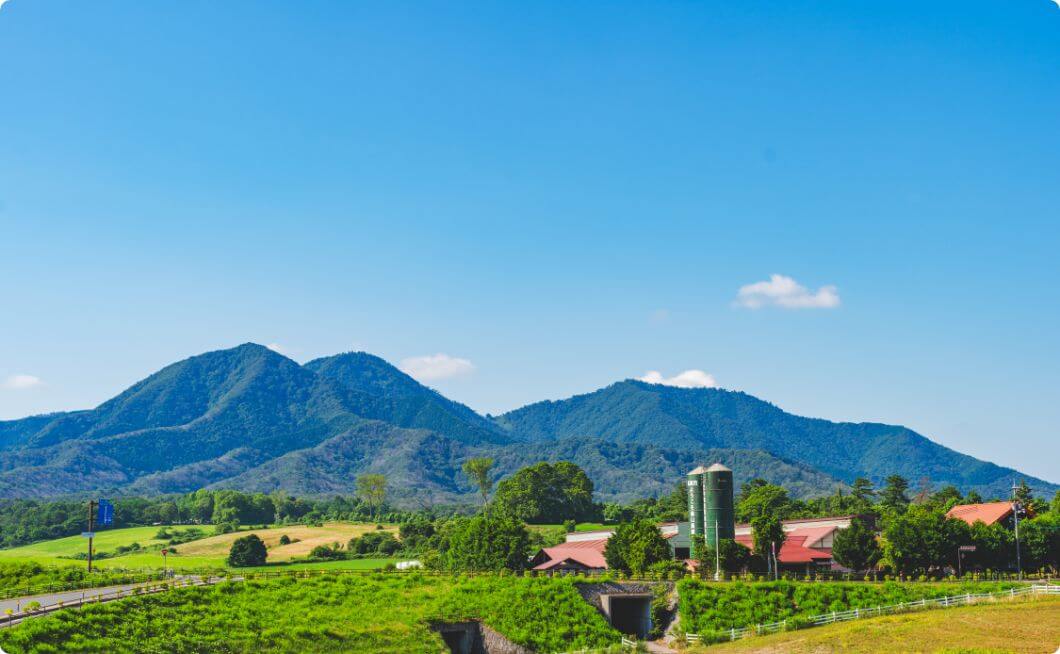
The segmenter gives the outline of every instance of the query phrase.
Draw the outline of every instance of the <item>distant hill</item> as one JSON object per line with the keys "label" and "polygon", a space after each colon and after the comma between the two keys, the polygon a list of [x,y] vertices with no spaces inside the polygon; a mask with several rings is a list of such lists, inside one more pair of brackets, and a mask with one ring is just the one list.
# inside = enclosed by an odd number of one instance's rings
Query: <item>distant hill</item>
{"label": "distant hill", "polygon": [[[206,353],[168,366],[94,409],[0,422],[0,497],[41,497],[89,493],[171,493],[212,486],[309,494],[351,493],[357,475],[367,470],[387,473],[395,497],[409,505],[467,500],[474,496],[459,467],[470,456],[494,456],[499,476],[540,460],[572,460],[584,467],[595,482],[600,500],[625,500],[669,492],[696,463],[719,460],[735,468],[738,482],[756,475],[787,486],[800,498],[824,494],[862,474],[879,481],[895,471],[915,482],[922,477],[991,495],[1001,495],[1016,472],[954,452],[900,426],[840,423],[794,416],[746,394],[710,389],[678,389],[629,381],[559,402],[541,402],[490,420],[426,387],[383,360],[367,353],[348,353],[299,364],[258,344],[247,345]],[[1019,474],[1040,491],[1051,493],[1056,485]]]}
{"label": "distant hill", "polygon": [[863,475],[880,484],[891,473],[907,477],[913,486],[925,476],[936,484],[952,484],[964,490],[975,489],[987,496],[1006,494],[1014,477],[1026,478],[1031,485],[1050,495],[1058,486],[948,449],[905,427],[873,423],[840,423],[792,415],[771,404],[744,393],[715,389],[685,389],[628,380],[591,393],[564,400],[536,403],[500,416],[497,420],[513,439],[538,442],[579,437],[598,438],[613,442],[649,444],[676,450],[703,448],[737,448],[764,451],[790,461],[801,463],[848,483]]}

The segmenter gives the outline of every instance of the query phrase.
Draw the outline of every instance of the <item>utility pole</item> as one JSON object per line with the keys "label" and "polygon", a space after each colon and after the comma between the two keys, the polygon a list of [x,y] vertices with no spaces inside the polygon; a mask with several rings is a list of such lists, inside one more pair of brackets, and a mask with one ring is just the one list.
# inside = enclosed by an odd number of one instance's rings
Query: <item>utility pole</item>
{"label": "utility pole", "polygon": [[1020,504],[1016,496],[1017,486],[1013,478],[1012,493],[1013,491],[1013,512],[1015,532],[1016,553],[1018,574],[1018,579],[1022,581],[1022,573],[1021,556],[1019,536],[1019,516],[1021,509]]}
{"label": "utility pole", "polygon": [[721,576],[720,565],[720,552],[719,543],[720,543],[718,530],[719,528],[719,521],[716,519],[715,536],[716,569],[715,574],[715,581],[720,581]]}
{"label": "utility pole", "polygon": [[93,542],[96,512],[97,508],[97,504],[95,500],[90,500],[88,507],[88,532],[87,569],[88,573],[92,573],[93,547]]}
{"label": "utility pole", "polygon": [[777,562],[776,553],[775,541],[771,541],[772,563],[774,580],[779,580],[779,571]]}

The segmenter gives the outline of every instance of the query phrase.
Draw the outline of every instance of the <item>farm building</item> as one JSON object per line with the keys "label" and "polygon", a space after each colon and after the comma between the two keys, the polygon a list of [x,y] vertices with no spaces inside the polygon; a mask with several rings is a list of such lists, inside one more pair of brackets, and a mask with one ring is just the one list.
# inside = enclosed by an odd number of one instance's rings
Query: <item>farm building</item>
{"label": "farm building", "polygon": [[[568,534],[568,541],[559,545],[542,549],[531,559],[531,565],[534,570],[561,572],[597,572],[607,569],[607,564],[604,558],[604,550],[608,539],[613,532],[608,531],[603,538],[578,539],[572,540],[569,537],[575,534]],[[599,536],[599,532],[586,532],[595,534]]]}
{"label": "farm building", "polygon": [[[707,542],[720,538],[730,538],[747,547],[752,548],[753,538],[751,525],[734,523],[733,483],[732,471],[720,463],[706,468],[699,466],[688,475],[690,521],[660,523],[659,530],[668,543],[673,557],[693,567],[692,535],[702,535]],[[832,559],[832,546],[835,534],[840,530],[849,527],[854,516],[790,520],[782,522],[787,538],[777,554],[780,569],[801,572],[821,570],[842,570]],[[534,569],[544,571],[603,571],[607,566],[603,554],[607,541],[614,532],[613,528],[593,531],[568,533],[565,543],[540,550],[532,559]]]}
{"label": "farm building", "polygon": [[1011,530],[1014,526],[1014,506],[1012,502],[1003,501],[986,503],[957,505],[953,507],[947,512],[946,517],[961,520],[971,525],[978,521],[988,525],[1000,523]]}

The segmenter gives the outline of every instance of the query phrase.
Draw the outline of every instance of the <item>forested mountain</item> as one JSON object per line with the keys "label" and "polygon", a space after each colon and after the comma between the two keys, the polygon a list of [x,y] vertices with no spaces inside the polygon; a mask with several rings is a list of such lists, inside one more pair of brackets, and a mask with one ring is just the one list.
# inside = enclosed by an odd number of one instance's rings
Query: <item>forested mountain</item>
{"label": "forested mountain", "polygon": [[[837,423],[794,416],[746,394],[710,389],[681,389],[628,381],[563,401],[537,403],[490,420],[426,387],[381,359],[365,353],[342,354],[301,365],[260,345],[249,344],[199,355],[168,366],[94,409],[0,422],[0,497],[40,497],[94,492],[123,493],[184,492],[207,486],[313,494],[350,493],[359,472],[386,472],[395,497],[407,503],[447,502],[469,497],[472,491],[459,469],[469,456],[493,456],[502,475],[539,460],[571,460],[582,466],[596,483],[599,498],[624,500],[669,492],[696,463],[719,460],[735,468],[738,480],[758,476],[786,485],[802,497],[826,493],[862,474],[878,481],[896,471],[916,483],[921,478],[1000,496],[1016,472],[954,452],[900,426]],[[1027,478],[1041,492],[1055,491],[1053,483]]]}
{"label": "forested mountain", "polygon": [[[794,462],[800,462],[848,483],[860,475],[880,483],[889,474],[901,474],[915,484],[924,477],[937,484],[952,484],[963,489],[974,488],[985,495],[1004,495],[1018,472],[953,451],[904,427],[874,423],[839,423],[793,415],[745,393],[716,389],[685,389],[628,380],[594,392],[565,400],[539,402],[503,415],[497,419],[513,439],[535,442],[589,436],[610,441],[649,444],[677,450],[697,448],[741,448],[764,451]],[[1051,493],[1057,485],[1028,477],[1028,483]]]}

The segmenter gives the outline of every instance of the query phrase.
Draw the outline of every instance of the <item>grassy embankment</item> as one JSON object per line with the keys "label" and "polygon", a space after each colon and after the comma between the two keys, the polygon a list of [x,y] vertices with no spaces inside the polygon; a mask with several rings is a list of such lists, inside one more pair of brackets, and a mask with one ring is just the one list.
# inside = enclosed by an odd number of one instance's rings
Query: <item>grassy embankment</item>
{"label": "grassy embankment", "polygon": [[854,609],[893,605],[905,602],[969,593],[983,593],[1009,589],[1021,584],[1005,582],[955,582],[951,583],[913,582],[826,582],[814,583],[783,581],[775,582],[735,582],[715,583],[687,578],[678,584],[681,601],[681,626],[685,632],[698,634],[707,639],[727,639],[727,630],[788,620],[791,625],[796,626],[811,616]]}
{"label": "grassy embankment", "polygon": [[[376,529],[375,524],[326,523],[321,527],[297,525],[271,527],[267,529],[245,529],[233,533],[207,537],[173,546],[177,553],[167,556],[169,568],[178,569],[224,568],[229,549],[236,538],[253,533],[262,538],[269,549],[269,564],[288,563],[294,558],[306,556],[314,546],[338,542],[344,545],[351,538]],[[169,542],[155,537],[162,527],[152,526],[98,531],[94,541],[94,552],[113,552],[120,547],[128,547],[137,542],[145,550],[96,560],[95,565],[101,569],[126,569],[161,568],[163,563],[160,551]],[[47,565],[84,566],[86,562],[67,558],[86,552],[86,540],[79,535],[0,550],[0,562],[9,561],[32,562]],[[284,569],[346,568],[353,569],[371,569],[380,568],[398,559],[354,559],[316,563],[299,563],[283,566]],[[284,535],[299,542],[281,546],[278,541]],[[165,527],[171,531],[186,530],[187,526]],[[208,525],[201,528],[208,535],[213,527]],[[387,526],[387,530],[396,532],[396,527]]]}
{"label": "grassy embankment", "polygon": [[805,630],[744,639],[735,642],[689,648],[690,652],[706,654],[872,654],[896,652],[934,654],[1041,654],[1055,651],[1060,643],[1060,597],[1042,597],[1001,601],[993,603],[859,620]]}
{"label": "grassy embankment", "polygon": [[414,573],[406,575],[326,576],[296,580],[288,578],[257,582],[231,582],[212,587],[181,589],[157,595],[136,597],[35,618],[9,630],[0,630],[0,646],[12,654],[44,652],[122,653],[127,652],[307,652],[438,653],[446,650],[442,639],[430,629],[431,622],[479,619],[513,641],[545,653],[617,644],[619,636],[591,605],[582,600],[571,579],[507,577],[435,577]]}

